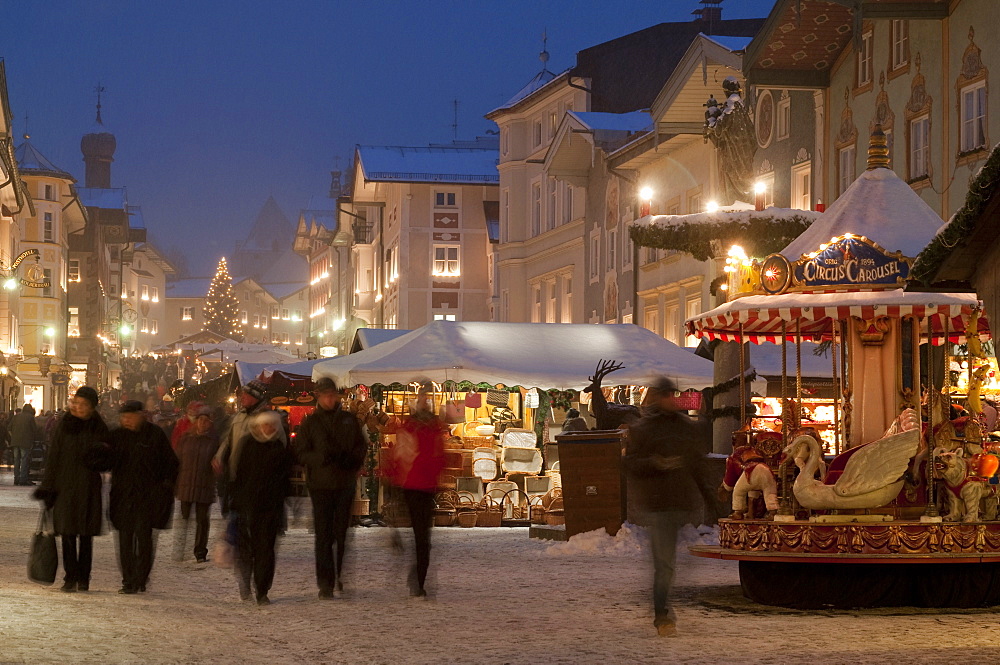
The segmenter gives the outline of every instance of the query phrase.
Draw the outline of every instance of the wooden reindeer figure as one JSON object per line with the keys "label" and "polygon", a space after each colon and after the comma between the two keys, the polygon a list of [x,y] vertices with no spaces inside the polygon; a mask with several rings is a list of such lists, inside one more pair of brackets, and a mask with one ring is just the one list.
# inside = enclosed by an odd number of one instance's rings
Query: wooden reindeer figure
{"label": "wooden reindeer figure", "polygon": [[608,374],[623,368],[622,364],[610,360],[606,361],[602,359],[599,363],[593,376],[587,377],[592,383],[582,391],[591,393],[592,397],[590,408],[596,420],[597,430],[615,430],[639,417],[640,413],[637,406],[608,403],[602,391],[601,382]]}

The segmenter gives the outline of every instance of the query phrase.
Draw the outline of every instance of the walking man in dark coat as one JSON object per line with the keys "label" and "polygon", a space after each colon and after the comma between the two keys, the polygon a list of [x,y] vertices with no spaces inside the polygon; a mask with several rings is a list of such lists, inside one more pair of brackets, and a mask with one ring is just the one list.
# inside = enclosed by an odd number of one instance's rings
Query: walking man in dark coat
{"label": "walking man in dark coat", "polygon": [[715,494],[707,465],[707,457],[700,448],[694,422],[678,408],[676,384],[663,376],[650,387],[650,405],[630,429],[624,463],[644,515],[650,535],[654,569],[653,599],[654,609],[654,625],[661,636],[676,636],[676,618],[670,605],[669,596],[675,573],[677,533],[681,526],[690,520],[692,512],[700,506],[699,493],[706,505],[714,508]]}
{"label": "walking man in dark coat", "polygon": [[112,523],[119,533],[119,554],[123,583],[119,593],[132,594],[145,591],[153,561],[153,529],[167,529],[173,509],[173,490],[178,471],[178,461],[164,432],[158,427],[147,422],[141,402],[133,400],[125,403],[120,410],[120,426],[110,433],[112,468],[109,515]]}
{"label": "walking man in dark coat", "polygon": [[[312,503],[315,535],[316,574],[320,598],[339,597],[343,590],[343,562],[352,503],[358,473],[364,461],[367,447],[360,423],[355,415],[342,408],[340,391],[330,378],[321,378],[315,385],[317,408],[300,425],[295,441],[295,450],[299,460],[307,469],[307,483]],[[332,552],[336,543],[336,560]]]}
{"label": "walking man in dark coat", "polygon": [[41,437],[41,433],[35,421],[35,411],[30,403],[25,403],[21,411],[12,417],[9,426],[10,440],[13,454],[14,474],[14,485],[31,485],[35,484],[29,479],[31,453],[34,446]]}
{"label": "walking man in dark coat", "polygon": [[97,412],[98,394],[92,387],[82,386],[70,402],[70,410],[60,420],[53,433],[46,460],[46,467],[42,483],[35,492],[35,498],[43,501],[53,512],[54,531],[61,536],[65,576],[62,590],[68,592],[89,590],[92,561],[92,537],[101,534],[102,510],[102,479],[99,471],[105,463],[109,435],[107,426]]}

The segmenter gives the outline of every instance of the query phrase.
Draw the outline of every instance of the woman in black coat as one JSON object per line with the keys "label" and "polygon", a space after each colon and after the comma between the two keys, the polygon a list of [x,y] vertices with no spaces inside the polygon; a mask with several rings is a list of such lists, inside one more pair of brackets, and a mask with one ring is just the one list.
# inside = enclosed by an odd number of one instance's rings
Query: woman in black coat
{"label": "woman in black coat", "polygon": [[251,575],[256,589],[256,598],[259,605],[269,605],[268,593],[272,583],[275,569],[275,542],[282,523],[285,497],[289,494],[292,455],[282,442],[283,430],[279,414],[270,410],[252,416],[249,433],[240,443],[241,452],[232,484],[232,510],[236,512],[238,521],[237,574],[241,597],[244,601],[250,598]]}
{"label": "woman in black coat", "polygon": [[92,537],[101,534],[102,512],[102,480],[99,470],[107,464],[108,428],[96,410],[98,396],[95,389],[85,386],[80,388],[70,402],[70,411],[64,415],[56,427],[49,446],[43,482],[34,495],[52,509],[54,531],[61,536],[65,575],[62,590],[68,592],[89,590],[92,561]]}

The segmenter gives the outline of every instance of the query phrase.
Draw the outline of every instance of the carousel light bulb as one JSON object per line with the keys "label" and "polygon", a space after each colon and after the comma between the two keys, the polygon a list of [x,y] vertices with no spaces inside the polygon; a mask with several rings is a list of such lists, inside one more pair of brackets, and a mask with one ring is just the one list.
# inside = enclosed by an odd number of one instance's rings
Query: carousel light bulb
{"label": "carousel light bulb", "polygon": [[641,199],[647,202],[651,200],[653,196],[653,192],[652,188],[646,186],[641,188],[639,194]]}
{"label": "carousel light bulb", "polygon": [[719,207],[717,201],[709,201],[706,206],[706,212],[713,213],[717,212]]}

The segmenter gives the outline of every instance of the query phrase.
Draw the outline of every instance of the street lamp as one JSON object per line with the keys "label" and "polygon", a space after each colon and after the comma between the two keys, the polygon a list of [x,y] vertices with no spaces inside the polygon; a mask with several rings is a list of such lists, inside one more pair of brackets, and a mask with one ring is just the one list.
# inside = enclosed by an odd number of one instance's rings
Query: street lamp
{"label": "street lamp", "polygon": [[4,289],[9,291],[14,290],[17,286],[17,281],[14,277],[9,277],[4,281],[3,286]]}
{"label": "street lamp", "polygon": [[45,328],[43,332],[46,337],[52,338],[54,337],[56,332],[54,327],[50,326]]}
{"label": "street lamp", "polygon": [[754,187],[755,197],[755,211],[764,211],[766,200],[766,193],[767,187],[766,183],[762,181],[756,182]]}
{"label": "street lamp", "polygon": [[0,402],[3,406],[2,409],[5,413],[8,409],[6,391],[6,380],[9,370],[5,363],[0,366]]}
{"label": "street lamp", "polygon": [[641,188],[639,194],[642,201],[640,208],[640,217],[644,217],[650,215],[651,209],[651,200],[653,196],[653,189],[647,186]]}

